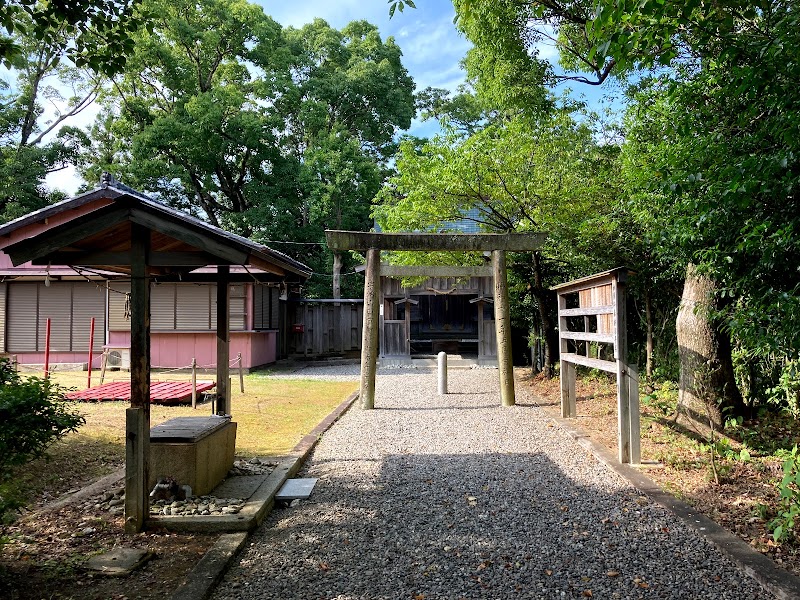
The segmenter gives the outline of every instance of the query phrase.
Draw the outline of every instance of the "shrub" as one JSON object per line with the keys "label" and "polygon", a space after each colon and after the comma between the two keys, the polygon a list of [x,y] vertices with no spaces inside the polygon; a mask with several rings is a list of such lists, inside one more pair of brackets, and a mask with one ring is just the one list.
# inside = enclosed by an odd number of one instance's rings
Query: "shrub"
{"label": "shrub", "polygon": [[15,507],[16,500],[9,496],[3,485],[12,477],[14,468],[42,455],[50,444],[70,432],[76,431],[85,421],[82,415],[70,411],[61,388],[48,380],[37,378],[21,379],[7,359],[0,359],[0,518]]}

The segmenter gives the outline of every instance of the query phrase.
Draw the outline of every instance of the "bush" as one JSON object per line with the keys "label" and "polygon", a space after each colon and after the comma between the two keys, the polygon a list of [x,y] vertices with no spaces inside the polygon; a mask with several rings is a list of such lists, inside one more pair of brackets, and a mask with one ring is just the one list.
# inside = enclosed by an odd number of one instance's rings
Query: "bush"
{"label": "bush", "polygon": [[82,415],[69,411],[62,388],[48,380],[37,378],[21,379],[7,359],[0,359],[0,517],[17,506],[15,499],[3,493],[5,483],[11,478],[14,468],[42,455],[50,444],[70,432],[76,431],[85,421]]}

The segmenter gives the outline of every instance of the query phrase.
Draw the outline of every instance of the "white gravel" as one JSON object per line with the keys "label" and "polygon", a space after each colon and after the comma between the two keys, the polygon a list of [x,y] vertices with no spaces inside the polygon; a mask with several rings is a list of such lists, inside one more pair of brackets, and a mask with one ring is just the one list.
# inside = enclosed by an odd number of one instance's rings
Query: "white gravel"
{"label": "white gravel", "polygon": [[355,406],[324,436],[301,475],[320,478],[311,498],[293,508],[276,509],[256,533],[213,595],[214,599],[317,599],[604,598],[766,599],[771,598],[708,543],[667,511],[646,498],[586,452],[533,405],[519,399],[516,407],[500,408],[496,370],[451,370],[448,396],[437,396],[436,375],[407,369],[378,372],[375,410],[365,411]]}

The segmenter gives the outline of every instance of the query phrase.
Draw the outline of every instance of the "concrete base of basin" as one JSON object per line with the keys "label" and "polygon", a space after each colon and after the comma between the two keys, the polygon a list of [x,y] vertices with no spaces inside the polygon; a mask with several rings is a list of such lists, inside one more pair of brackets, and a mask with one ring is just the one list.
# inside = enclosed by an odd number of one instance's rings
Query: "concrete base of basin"
{"label": "concrete base of basin", "polygon": [[[193,438],[183,440],[171,438],[160,439],[151,434],[150,449],[150,464],[148,485],[151,490],[160,478],[172,477],[180,485],[190,485],[193,495],[200,496],[210,493],[226,476],[234,461],[237,424],[227,420],[214,426],[211,430]],[[169,421],[161,426],[169,426]]]}

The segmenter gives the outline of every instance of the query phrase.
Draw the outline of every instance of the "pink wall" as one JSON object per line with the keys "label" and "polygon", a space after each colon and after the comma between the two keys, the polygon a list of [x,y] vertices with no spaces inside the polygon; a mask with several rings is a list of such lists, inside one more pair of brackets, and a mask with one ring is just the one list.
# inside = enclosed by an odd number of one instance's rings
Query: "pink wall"
{"label": "pink wall", "polygon": [[[51,366],[59,363],[88,363],[88,343],[87,345],[87,352],[82,353],[68,352],[51,352],[49,358]],[[44,365],[44,352],[10,353],[12,356],[16,356],[18,363],[22,365],[29,365],[33,364],[40,365]],[[101,353],[95,352],[92,359],[93,370],[101,367]]]}
{"label": "pink wall", "polygon": [[[187,367],[191,365],[192,358],[196,358],[199,367],[210,367],[216,365],[216,334],[212,332],[193,333],[171,332],[151,333],[151,368],[172,368]],[[264,332],[231,332],[230,351],[231,362],[235,360],[238,353],[242,352],[242,360],[244,368],[251,368],[276,362],[277,331],[266,331]],[[130,342],[130,332],[112,331],[109,335],[109,346],[127,347]]]}

